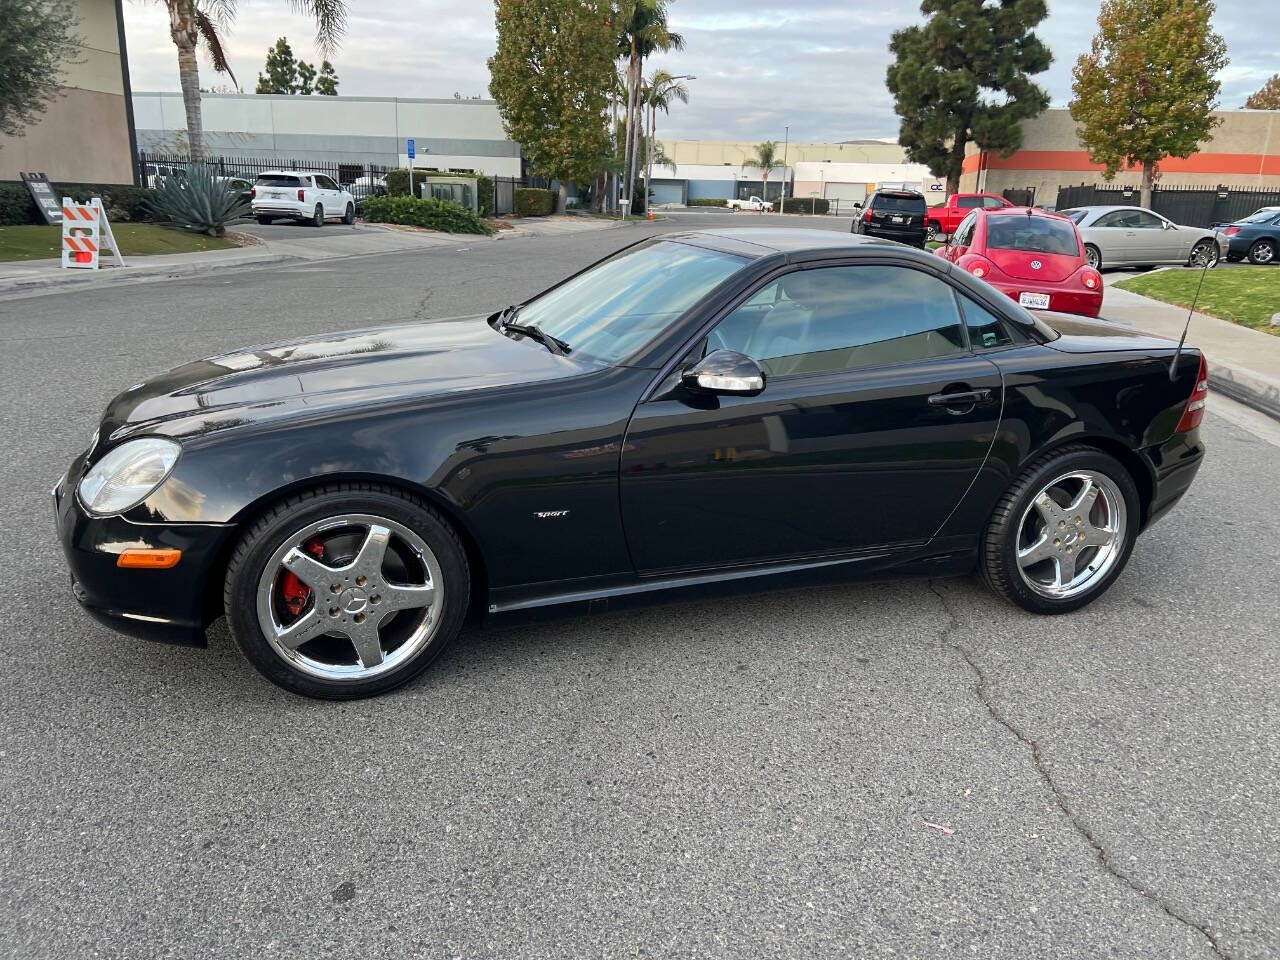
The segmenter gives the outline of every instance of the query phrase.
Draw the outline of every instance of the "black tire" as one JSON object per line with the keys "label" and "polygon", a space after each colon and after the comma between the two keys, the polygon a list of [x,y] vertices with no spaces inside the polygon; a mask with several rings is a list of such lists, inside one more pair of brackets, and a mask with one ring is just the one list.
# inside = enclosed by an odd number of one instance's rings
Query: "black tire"
{"label": "black tire", "polygon": [[1187,265],[1191,267],[1204,266],[1198,262],[1198,255],[1202,250],[1207,259],[1207,265],[1210,269],[1216,266],[1220,258],[1220,250],[1216,241],[1205,239],[1194,244],[1189,256]]}
{"label": "black tire", "polygon": [[347,225],[352,225],[355,221],[355,209],[354,204],[348,202],[342,220],[343,223]]}
{"label": "black tire", "polygon": [[1101,271],[1102,263],[1100,251],[1096,245],[1086,243],[1085,248],[1086,258],[1090,266],[1095,270]]}
{"label": "black tire", "polygon": [[316,204],[311,220],[309,221],[311,226],[318,228],[323,227],[325,220],[322,205],[320,204]]}
{"label": "black tire", "polygon": [[[998,502],[980,544],[979,570],[993,591],[1023,609],[1039,614],[1058,614],[1070,612],[1090,603],[1107,590],[1127,565],[1138,532],[1141,503],[1135,482],[1126,467],[1111,456],[1093,447],[1077,443],[1049,453],[1033,462],[1018,476]],[[1125,502],[1125,535],[1116,558],[1108,570],[1084,591],[1070,598],[1050,598],[1036,592],[1024,581],[1017,559],[1018,538],[1023,519],[1033,500],[1054,478],[1074,470],[1088,470],[1107,476],[1117,487]]]}
{"label": "black tire", "polygon": [[1251,246],[1248,253],[1248,258],[1251,263],[1258,265],[1273,264],[1276,260],[1276,254],[1277,250],[1275,241],[1268,239],[1260,239]]}
{"label": "black tire", "polygon": [[[458,635],[469,606],[470,576],[465,550],[453,526],[431,506],[395,488],[371,483],[335,483],[297,494],[272,506],[243,531],[229,561],[224,584],[224,606],[231,634],[250,663],[267,679],[290,692],[321,699],[342,700],[380,695],[401,686],[426,670]],[[292,533],[324,518],[352,513],[372,514],[401,524],[421,538],[434,554],[443,575],[444,600],[434,632],[418,653],[397,668],[368,679],[330,680],[313,676],[286,662],[266,638],[257,615],[257,590],[267,564]]]}
{"label": "black tire", "polygon": [[273,222],[274,218],[270,216],[259,215],[256,219],[260,225],[269,225]]}
{"label": "black tire", "polygon": [[940,224],[935,221],[928,221],[926,225],[926,241],[936,241],[940,239],[941,229]]}

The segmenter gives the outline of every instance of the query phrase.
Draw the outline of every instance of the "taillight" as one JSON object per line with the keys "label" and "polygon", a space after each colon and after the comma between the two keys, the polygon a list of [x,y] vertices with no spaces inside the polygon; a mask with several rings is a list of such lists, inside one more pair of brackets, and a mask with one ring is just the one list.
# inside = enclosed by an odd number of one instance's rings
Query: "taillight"
{"label": "taillight", "polygon": [[251,188],[251,199],[252,199],[256,198],[256,186]]}
{"label": "taillight", "polygon": [[297,189],[297,201],[305,201],[305,189]]}
{"label": "taillight", "polygon": [[1208,381],[1207,362],[1202,354],[1194,387],[1175,432],[1187,432],[1199,426],[1203,417],[1208,395]]}
{"label": "taillight", "polygon": [[869,206],[866,210],[863,218],[865,223],[870,223],[872,219],[872,211]]}
{"label": "taillight", "polygon": [[1082,272],[1081,278],[1084,286],[1090,290],[1098,289],[1101,285],[1101,278],[1099,274],[1089,269],[1087,269]]}
{"label": "taillight", "polygon": [[1226,236],[1233,236],[1239,233],[1241,227],[1232,225],[1234,226],[1229,226],[1223,231]]}
{"label": "taillight", "polygon": [[992,272],[995,267],[990,262],[980,257],[972,256],[969,262],[965,264],[965,269],[978,279],[983,278]]}

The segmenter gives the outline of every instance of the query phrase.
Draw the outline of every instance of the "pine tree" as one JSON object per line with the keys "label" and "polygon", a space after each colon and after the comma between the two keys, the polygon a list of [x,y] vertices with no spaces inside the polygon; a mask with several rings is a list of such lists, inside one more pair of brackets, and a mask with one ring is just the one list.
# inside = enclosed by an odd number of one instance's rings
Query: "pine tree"
{"label": "pine tree", "polygon": [[291,94],[293,90],[297,65],[287,38],[281,36],[267,52],[264,68],[266,74],[259,73],[255,94]]}
{"label": "pine tree", "polygon": [[316,69],[310,64],[300,59],[296,63],[296,79],[291,92],[298,95],[311,95],[313,91],[313,85],[316,75]]}
{"label": "pine tree", "polygon": [[323,60],[315,84],[315,92],[320,95],[331,96],[336,96],[338,92],[339,79],[333,66],[328,60]]}
{"label": "pine tree", "polygon": [[920,11],[930,17],[926,24],[895,31],[890,46],[894,59],[887,72],[887,84],[901,120],[899,140],[911,161],[928,165],[933,175],[946,178],[948,194],[958,190],[967,145],[971,142],[986,150],[997,150],[1007,157],[1021,146],[1020,120],[1038,115],[1048,106],[1049,97],[1030,77],[1047,69],[1053,57],[1032,29],[1048,15],[1044,0],[923,0]]}
{"label": "pine tree", "polygon": [[1170,156],[1185,158],[1196,152],[1220,120],[1212,115],[1220,88],[1216,75],[1227,63],[1224,41],[1209,28],[1214,5],[1210,0],[1105,0],[1098,18],[1099,28],[1089,52],[1081,56],[1075,67],[1070,114],[1077,123],[1079,135],[1094,161],[1105,165],[1105,178],[1110,180],[1128,163],[1142,166],[1140,205],[1150,207],[1152,187],[1161,161]]}

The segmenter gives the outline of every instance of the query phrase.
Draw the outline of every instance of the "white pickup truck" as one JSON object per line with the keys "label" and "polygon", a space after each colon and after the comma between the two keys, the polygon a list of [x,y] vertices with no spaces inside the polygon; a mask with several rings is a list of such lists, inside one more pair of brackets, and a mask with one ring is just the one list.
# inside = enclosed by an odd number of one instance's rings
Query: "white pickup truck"
{"label": "white pickup truck", "polygon": [[732,211],[743,210],[773,212],[773,207],[772,202],[765,201],[756,196],[752,196],[748,199],[744,200],[737,198],[727,200],[727,207]]}

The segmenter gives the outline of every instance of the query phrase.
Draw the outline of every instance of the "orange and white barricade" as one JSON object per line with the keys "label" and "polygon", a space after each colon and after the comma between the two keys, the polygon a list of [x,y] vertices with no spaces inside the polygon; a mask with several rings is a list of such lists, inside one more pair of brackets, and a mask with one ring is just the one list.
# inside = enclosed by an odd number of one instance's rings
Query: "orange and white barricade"
{"label": "orange and white barricade", "polygon": [[120,253],[100,198],[94,197],[87,203],[81,203],[64,196],[62,200],[62,241],[61,262],[62,268],[75,268],[98,269],[103,248],[109,248],[116,265],[123,267],[125,263]]}

